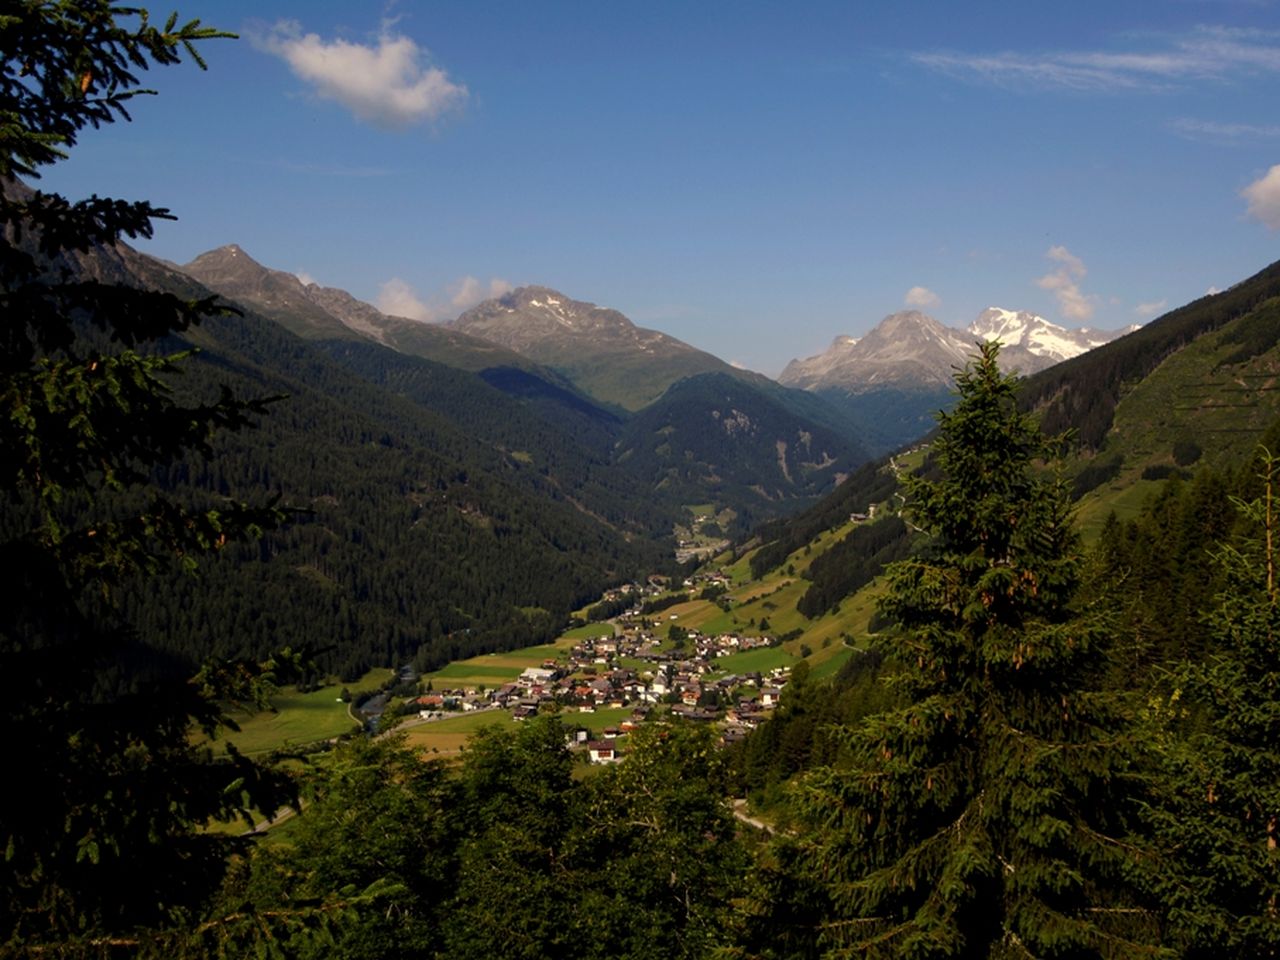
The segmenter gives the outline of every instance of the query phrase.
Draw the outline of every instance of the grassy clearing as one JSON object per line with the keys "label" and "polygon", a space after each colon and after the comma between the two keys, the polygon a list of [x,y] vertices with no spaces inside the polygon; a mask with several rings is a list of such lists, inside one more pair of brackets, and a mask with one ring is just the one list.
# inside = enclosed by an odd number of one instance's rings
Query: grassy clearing
{"label": "grassy clearing", "polygon": [[842,644],[837,647],[833,645],[833,653],[814,667],[811,672],[811,679],[821,680],[833,677],[839,670],[852,656],[854,651],[850,648]]}
{"label": "grassy clearing", "polygon": [[527,668],[541,666],[544,660],[557,658],[577,643],[577,639],[567,635],[552,643],[506,652],[483,655],[453,662],[438,670],[422,675],[423,683],[430,681],[435,688],[494,686],[514,680]]}
{"label": "grassy clearing", "polygon": [[599,637],[609,637],[614,635],[614,629],[610,623],[590,623],[572,629],[563,634],[561,639],[576,641],[584,639]]}
{"label": "grassy clearing", "polygon": [[516,722],[508,711],[490,710],[462,714],[445,720],[432,721],[412,726],[402,730],[408,746],[429,755],[447,757],[458,755],[470,737],[484,727],[495,726],[503,728],[513,727]]}
{"label": "grassy clearing", "polygon": [[597,708],[594,712],[584,713],[573,710],[566,710],[561,713],[561,720],[568,727],[583,727],[591,731],[592,739],[601,739],[605,727],[618,726],[633,713],[634,707],[628,706],[620,708]]}
{"label": "grassy clearing", "polygon": [[524,667],[469,660],[452,663],[423,677],[429,680],[446,680],[462,678],[483,678],[487,680],[498,679],[504,680],[517,676]]}
{"label": "grassy clearing", "polygon": [[1138,516],[1146,500],[1160,490],[1163,482],[1123,477],[1117,481],[1092,492],[1081,501],[1077,508],[1077,524],[1085,543],[1093,543],[1100,534],[1109,514],[1114,511],[1121,522],[1131,520]]}
{"label": "grassy clearing", "polygon": [[800,659],[780,646],[758,648],[716,659],[717,668],[729,674],[740,674],[750,672],[758,672],[765,674],[777,667],[789,666]]}
{"label": "grassy clearing", "polygon": [[[278,692],[272,699],[274,710],[249,713],[233,712],[232,717],[241,729],[237,731],[227,731],[220,739],[234,744],[244,754],[253,756],[328,739],[353,731],[359,726],[349,713],[349,705],[338,698],[343,685],[333,684],[305,694],[289,689]],[[359,680],[346,686],[352,694],[376,688],[393,674],[388,669],[372,670]]]}

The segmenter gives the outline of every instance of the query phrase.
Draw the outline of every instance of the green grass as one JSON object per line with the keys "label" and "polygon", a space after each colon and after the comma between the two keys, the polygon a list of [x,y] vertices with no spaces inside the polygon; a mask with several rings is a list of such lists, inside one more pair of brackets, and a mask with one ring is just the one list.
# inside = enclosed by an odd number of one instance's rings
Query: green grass
{"label": "green grass", "polygon": [[275,712],[263,711],[247,715],[233,712],[232,717],[242,729],[223,733],[220,739],[234,744],[241,752],[252,756],[332,738],[357,729],[358,725],[348,712],[348,704],[337,699],[341,687],[334,685],[310,693],[282,692],[272,699]]}
{"label": "green grass", "polygon": [[613,636],[614,632],[613,627],[607,623],[590,623],[568,630],[562,635],[562,639],[576,641],[589,638]]}
{"label": "green grass", "polygon": [[591,731],[592,739],[599,739],[603,734],[603,728],[611,726],[619,726],[621,722],[629,718],[634,710],[633,706],[618,708],[597,708],[593,713],[584,713],[569,709],[564,710],[560,715],[563,723],[569,727],[584,727]]}
{"label": "green grass", "polygon": [[1122,477],[1089,494],[1078,504],[1076,514],[1077,527],[1086,543],[1091,543],[1099,536],[1110,513],[1114,511],[1119,521],[1134,520],[1139,514],[1145,502],[1160,489],[1163,482]]}
{"label": "green grass", "polygon": [[828,657],[812,669],[810,677],[815,680],[821,680],[834,677],[841,667],[853,654],[853,650],[843,644],[837,646],[833,644],[834,654]]}
{"label": "green grass", "polygon": [[484,655],[453,662],[438,670],[423,675],[421,679],[424,683],[431,682],[434,687],[477,687],[483,685],[490,687],[516,679],[527,667],[540,667],[544,660],[561,658],[577,641],[567,636],[552,643],[507,652]]}
{"label": "green grass", "polygon": [[654,669],[654,662],[638,658],[628,657],[620,657],[618,661],[620,667],[624,669],[630,669],[636,672],[638,675],[646,673],[652,673]]}
{"label": "green grass", "polygon": [[491,679],[496,678],[509,679],[518,676],[524,668],[524,666],[496,665],[468,660],[451,663],[442,668],[424,676],[424,679],[436,680],[441,679],[472,678],[477,677]]}
{"label": "green grass", "polygon": [[[233,709],[230,716],[242,729],[222,733],[218,740],[234,743],[241,752],[250,755],[259,755],[279,749],[294,747],[332,738],[350,732],[359,725],[349,716],[349,705],[338,699],[344,685],[336,683],[302,695],[291,688],[280,690],[271,700],[274,711],[266,710],[251,713]],[[353,695],[380,687],[393,673],[387,669],[373,669],[356,681],[345,685]]]}
{"label": "green grass", "polygon": [[409,746],[428,754],[447,757],[459,754],[469,738],[478,730],[490,726],[505,728],[513,727],[516,723],[509,711],[490,710],[465,713],[445,720],[433,721],[403,728],[403,733]]}
{"label": "green grass", "polygon": [[782,647],[762,647],[716,659],[715,663],[718,670],[731,674],[739,674],[756,671],[765,674],[777,667],[789,666],[799,659]]}

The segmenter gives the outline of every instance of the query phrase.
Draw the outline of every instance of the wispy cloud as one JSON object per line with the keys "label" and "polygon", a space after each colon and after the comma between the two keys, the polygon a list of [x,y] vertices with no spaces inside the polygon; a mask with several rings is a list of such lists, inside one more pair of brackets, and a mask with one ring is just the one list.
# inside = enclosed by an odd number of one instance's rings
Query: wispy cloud
{"label": "wispy cloud", "polygon": [[382,285],[375,301],[377,308],[385,314],[423,321],[433,320],[431,307],[421,298],[410,284],[397,277],[393,277]]}
{"label": "wispy cloud", "polygon": [[1239,143],[1280,138],[1280,125],[1265,125],[1241,123],[1226,123],[1190,118],[1179,118],[1172,121],[1169,125],[1174,132],[1187,139],[1224,143]]}
{"label": "wispy cloud", "polygon": [[318,284],[318,281],[306,271],[300,270],[295,272],[295,277],[304,285],[309,285]]}
{"label": "wispy cloud", "polygon": [[356,118],[381,128],[396,129],[436,119],[446,112],[461,107],[468,95],[467,88],[450,80],[444,70],[431,64],[425,51],[411,38],[391,32],[392,24],[386,22],[375,44],[360,44],[341,39],[325,40],[315,33],[304,33],[298,21],[282,19],[269,30],[252,37],[256,47],[283,59],[297,76],[308,83],[319,96],[343,104]]}
{"label": "wispy cloud", "polygon": [[1064,317],[1072,321],[1081,322],[1090,320],[1095,312],[1097,297],[1082,292],[1078,283],[1088,274],[1084,263],[1064,246],[1052,246],[1045,255],[1059,264],[1057,268],[1036,281],[1037,285],[1054,293]]}
{"label": "wispy cloud", "polygon": [[460,278],[447,285],[443,291],[425,299],[407,282],[397,277],[392,278],[382,285],[375,304],[383,313],[428,322],[438,322],[450,319],[485,300],[501,296],[515,288],[508,281],[498,278],[482,281],[469,275]]}
{"label": "wispy cloud", "polygon": [[914,286],[907,291],[904,297],[904,304],[909,307],[923,309],[934,308],[941,303],[940,297],[930,289],[922,286]]}
{"label": "wispy cloud", "polygon": [[513,285],[504,279],[492,278],[488,282],[483,282],[472,276],[465,276],[449,285],[447,289],[450,309],[459,313],[471,308],[484,300],[500,297],[514,289]]}
{"label": "wispy cloud", "polygon": [[1271,167],[1266,174],[1243,189],[1240,194],[1247,202],[1247,215],[1258,220],[1273,230],[1280,230],[1280,163]]}
{"label": "wispy cloud", "polygon": [[1029,86],[1096,92],[1166,89],[1188,83],[1236,78],[1264,73],[1280,73],[1280,31],[1203,26],[1181,36],[1150,36],[1147,49],[1034,52],[1011,51],[982,54],[940,51],[912,53],[910,59],[921,66],[964,79],[1024,89]]}
{"label": "wispy cloud", "polygon": [[1133,313],[1140,318],[1144,319],[1150,319],[1158,315],[1164,311],[1167,305],[1167,299],[1160,299],[1162,300],[1140,303],[1133,308]]}

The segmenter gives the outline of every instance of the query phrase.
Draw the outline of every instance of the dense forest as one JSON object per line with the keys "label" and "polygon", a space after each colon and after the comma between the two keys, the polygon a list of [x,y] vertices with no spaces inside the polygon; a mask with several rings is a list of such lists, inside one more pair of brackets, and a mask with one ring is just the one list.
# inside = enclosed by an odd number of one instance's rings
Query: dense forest
{"label": "dense forest", "polygon": [[[249,347],[262,343],[255,318],[231,315],[213,298],[87,278],[75,265],[127,237],[146,236],[162,210],[97,198],[74,203],[15,184],[58,160],[83,128],[121,120],[140,64],[173,65],[218,33],[197,23],[156,25],[101,3],[23,4],[19,16],[0,20],[0,99],[13,122],[0,153],[0,281],[4,470],[0,664],[9,687],[2,708],[19,782],[0,811],[0,956],[21,957],[899,957],[1274,957],[1280,950],[1280,586],[1276,573],[1277,424],[1247,460],[1176,470],[1131,518],[1111,518],[1094,546],[1081,543],[1066,479],[1046,467],[1061,448],[1019,404],[1018,382],[1000,374],[992,343],[958,377],[955,409],[941,416],[926,469],[903,475],[868,467],[792,528],[764,530],[770,558],[901,485],[903,514],[860,527],[818,564],[805,604],[821,613],[870,577],[883,577],[883,623],[828,684],[795,667],[775,717],[730,751],[694,721],[641,726],[623,763],[581,777],[556,715],[478,734],[455,765],[426,761],[393,737],[352,739],[318,755],[272,763],[210,748],[232,704],[253,703],[312,667],[297,651],[337,634],[361,638],[349,667],[414,651],[432,663],[484,645],[543,638],[610,576],[646,559],[618,530],[655,521],[619,495],[611,524],[589,523],[570,497],[525,498],[549,476],[432,423],[429,366],[389,366],[335,347],[341,361],[296,344],[291,400],[272,402]],[[291,418],[304,419],[314,439],[280,460],[298,473],[273,480],[292,497],[247,504],[231,499]],[[249,616],[235,606],[240,576],[280,589],[277,620]],[[266,840],[207,829],[289,807],[299,815]],[[617,492],[579,463],[563,469],[581,494],[609,501]],[[306,568],[272,569],[270,556],[294,543],[311,552]],[[386,609],[409,602],[421,635],[389,628]],[[189,346],[239,338],[246,349],[194,358]],[[484,597],[465,594],[481,564],[499,573]],[[746,795],[765,823],[735,817],[729,796]],[[143,646],[169,669],[130,670]],[[335,464],[327,434],[361,455]],[[381,377],[401,385],[394,398],[368,390]],[[1252,331],[1249,349],[1275,342],[1268,330]]]}

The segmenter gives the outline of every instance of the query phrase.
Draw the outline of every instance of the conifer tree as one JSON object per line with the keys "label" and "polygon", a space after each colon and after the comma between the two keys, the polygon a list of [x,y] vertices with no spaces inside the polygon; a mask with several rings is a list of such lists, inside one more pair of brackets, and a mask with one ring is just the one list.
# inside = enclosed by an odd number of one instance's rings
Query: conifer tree
{"label": "conifer tree", "polygon": [[1158,875],[1183,955],[1190,958],[1232,957],[1247,960],[1280,957],[1280,574],[1277,570],[1277,509],[1274,499],[1279,461],[1264,447],[1258,459],[1264,495],[1251,501],[1232,498],[1247,526],[1247,534],[1221,546],[1216,555],[1225,586],[1204,622],[1211,652],[1203,659],[1184,662],[1171,671],[1172,690],[1156,704],[1164,760],[1159,803],[1152,806],[1154,823],[1167,857]]}
{"label": "conifer tree", "polygon": [[269,810],[284,797],[274,776],[233,753],[220,760],[192,741],[193,726],[212,734],[222,715],[215,698],[251,681],[252,669],[211,669],[198,677],[107,691],[96,681],[118,665],[131,636],[112,604],[121,579],[154,570],[165,558],[185,560],[279,520],[279,511],[230,503],[195,506],[156,494],[147,485],[154,467],[207,447],[214,431],[247,425],[263,406],[227,396],[187,405],[176,400],[167,382],[183,358],[156,350],[155,341],[219,310],[212,300],[193,301],[97,278],[83,266],[116,261],[118,240],[150,235],[152,220],[169,214],[146,203],[94,197],[76,202],[20,184],[65,156],[82,130],[129,118],[125,105],[140,92],[139,71],[198,57],[193,44],[222,35],[197,21],[153,23],[144,11],[97,0],[19,0],[0,7],[0,412],[0,449],[4,449],[0,511],[0,672],[7,685],[0,711],[10,748],[11,789],[0,809],[0,952],[37,952],[31,943],[81,941],[90,953],[129,943],[119,932],[172,920],[217,885],[227,842],[199,831],[208,818],[246,812],[250,799]]}
{"label": "conifer tree", "polygon": [[908,480],[908,519],[933,537],[922,555],[890,566],[883,611],[901,627],[890,652],[903,666],[896,683],[908,704],[837,732],[852,762],[816,770],[802,782],[797,802],[806,830],[786,847],[801,869],[799,888],[826,900],[812,950],[828,957],[1132,957],[1152,954],[1155,931],[1124,885],[1136,853],[1124,843],[1122,788],[1131,772],[1132,750],[1115,711],[1091,687],[1105,635],[1097,618],[1078,608],[1079,557],[1066,489],[1040,463],[1052,452],[1031,418],[1016,409],[1013,380],[999,373],[996,344],[987,344],[957,379],[959,401],[953,412],[940,416],[940,432],[931,450],[937,473]]}

